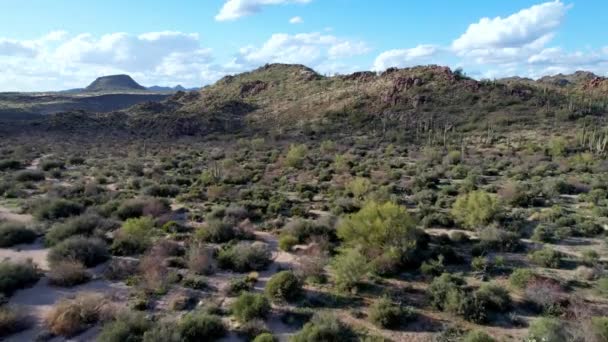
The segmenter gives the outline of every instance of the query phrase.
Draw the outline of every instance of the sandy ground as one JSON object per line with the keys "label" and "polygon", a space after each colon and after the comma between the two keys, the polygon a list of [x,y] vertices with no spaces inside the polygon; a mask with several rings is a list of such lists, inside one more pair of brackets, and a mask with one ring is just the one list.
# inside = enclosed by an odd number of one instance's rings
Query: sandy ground
{"label": "sandy ground", "polygon": [[33,221],[33,217],[31,215],[27,214],[20,214],[16,213],[14,209],[8,208],[9,207],[0,206],[0,220],[13,221],[26,224],[31,222]]}
{"label": "sandy ground", "polygon": [[43,270],[48,270],[48,266],[47,259],[48,248],[45,248],[41,240],[39,240],[32,244],[27,244],[17,245],[10,248],[0,248],[0,260],[25,261],[30,259]]}

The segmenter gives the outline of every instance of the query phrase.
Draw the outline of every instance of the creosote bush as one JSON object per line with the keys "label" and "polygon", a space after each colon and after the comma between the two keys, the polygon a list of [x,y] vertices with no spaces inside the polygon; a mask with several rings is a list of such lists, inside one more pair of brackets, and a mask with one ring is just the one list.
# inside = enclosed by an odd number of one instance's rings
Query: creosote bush
{"label": "creosote bush", "polygon": [[50,271],[47,275],[50,284],[58,286],[62,286],[69,287],[81,284],[86,282],[90,279],[90,275],[82,263],[74,260],[61,260],[51,264]]}
{"label": "creosote bush", "polygon": [[222,268],[227,269],[231,269],[238,272],[258,271],[266,268],[271,263],[271,253],[266,243],[256,242],[251,243],[247,242],[241,242],[237,244],[221,250],[218,255],[218,265]]}
{"label": "creosote bush", "polygon": [[261,294],[257,294],[246,292],[242,292],[236,300],[235,300],[231,306],[231,311],[238,321],[244,323],[254,319],[262,319],[267,316],[271,308],[267,298]]}
{"label": "creosote bush", "polygon": [[270,278],[265,287],[265,293],[272,301],[292,301],[298,298],[301,294],[302,290],[302,286],[301,282],[293,272],[289,271],[281,271]]}
{"label": "creosote bush", "polygon": [[198,312],[194,311],[184,316],[179,323],[179,332],[183,341],[186,342],[212,341],[224,336],[226,332],[226,328],[219,317],[202,312]]}
{"label": "creosote bush", "polygon": [[312,317],[310,322],[306,323],[302,329],[291,337],[291,342],[302,342],[325,341],[340,341],[353,342],[357,340],[356,335],[351,328],[343,323],[337,318],[335,316],[328,314],[318,314]]}
{"label": "creosote bush", "polygon": [[47,256],[48,263],[52,265],[64,261],[76,261],[81,263],[87,267],[93,267],[107,260],[109,257],[107,246],[103,240],[96,238],[87,238],[79,236],[75,236],[67,239],[59,243],[51,248]]}
{"label": "creosote bush", "polygon": [[80,204],[68,200],[62,199],[51,199],[51,200],[40,202],[35,209],[34,214],[35,217],[40,220],[53,220],[79,215],[84,211],[84,207]]}
{"label": "creosote bush", "polygon": [[45,321],[47,327],[51,333],[62,336],[71,337],[76,335],[99,321],[104,317],[109,316],[108,308],[108,304],[102,295],[94,293],[79,293],[73,299],[65,298],[56,303],[47,314]]}
{"label": "creosote bush", "polygon": [[14,291],[30,286],[37,282],[40,277],[40,273],[37,267],[31,261],[23,262],[14,262],[6,260],[0,262],[0,293],[6,296],[12,295]]}
{"label": "creosote bush", "polygon": [[385,296],[375,301],[370,308],[368,316],[371,322],[375,325],[381,328],[394,328],[403,323],[412,316],[412,309],[403,307],[395,303],[389,298]]}
{"label": "creosote bush", "polygon": [[459,196],[454,203],[451,212],[457,222],[463,226],[470,229],[475,229],[480,228],[490,223],[495,217],[499,210],[498,202],[495,196],[481,190],[479,191],[475,191]]}
{"label": "creosote bush", "polygon": [[132,218],[125,221],[119,231],[116,232],[114,240],[111,247],[112,253],[119,255],[133,255],[142,253],[151,246],[151,238],[153,234],[154,222],[151,217],[142,217],[138,218]]}
{"label": "creosote bush", "polygon": [[5,222],[0,224],[0,247],[10,247],[19,244],[24,244],[33,242],[37,236],[36,232],[30,229],[19,223],[13,222]]}
{"label": "creosote bush", "polygon": [[122,312],[114,319],[103,326],[97,340],[99,342],[112,342],[135,341],[142,341],[144,334],[151,328],[152,324],[142,313],[132,312]]}

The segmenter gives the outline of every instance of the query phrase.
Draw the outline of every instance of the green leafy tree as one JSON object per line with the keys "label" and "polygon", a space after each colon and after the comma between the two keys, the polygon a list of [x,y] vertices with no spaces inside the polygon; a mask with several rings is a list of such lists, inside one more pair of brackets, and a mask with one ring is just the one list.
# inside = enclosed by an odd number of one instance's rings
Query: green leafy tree
{"label": "green leafy tree", "polygon": [[297,145],[291,145],[285,158],[286,165],[293,167],[298,168],[302,166],[308,152],[307,146],[303,144]]}
{"label": "green leafy tree", "polygon": [[370,269],[370,265],[366,257],[360,252],[358,248],[348,248],[340,251],[340,253],[334,257],[331,266],[335,282],[338,287],[345,290],[350,290],[355,289],[358,284],[366,277]]}

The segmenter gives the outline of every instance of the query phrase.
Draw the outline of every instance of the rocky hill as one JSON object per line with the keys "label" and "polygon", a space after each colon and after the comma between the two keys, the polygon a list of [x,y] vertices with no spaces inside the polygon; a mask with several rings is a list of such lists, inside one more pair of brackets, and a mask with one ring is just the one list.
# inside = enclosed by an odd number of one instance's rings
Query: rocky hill
{"label": "rocky hill", "polygon": [[212,133],[245,133],[253,130],[271,133],[317,134],[361,130],[385,134],[403,134],[433,131],[483,129],[490,127],[536,125],[548,120],[575,120],[586,115],[605,115],[607,106],[604,80],[579,76],[561,78],[595,86],[596,92],[585,91],[587,85],[566,86],[562,81],[545,78],[538,81],[516,78],[493,81],[478,81],[445,67],[433,65],[401,69],[390,69],[382,73],[359,72],[348,75],[326,77],[303,65],[270,64],[246,73],[225,77],[214,84],[193,92],[179,92],[164,101],[139,104],[104,119],[94,115],[78,114],[79,120],[72,121],[73,115],[63,114],[42,125],[51,129],[69,129],[73,131],[94,126],[98,132],[105,127],[120,128],[134,133],[161,136],[206,135]]}
{"label": "rocky hill", "polygon": [[148,89],[135,82],[129,75],[111,75],[107,76],[99,77],[88,86],[85,89],[86,92],[107,92],[130,91],[139,91]]}

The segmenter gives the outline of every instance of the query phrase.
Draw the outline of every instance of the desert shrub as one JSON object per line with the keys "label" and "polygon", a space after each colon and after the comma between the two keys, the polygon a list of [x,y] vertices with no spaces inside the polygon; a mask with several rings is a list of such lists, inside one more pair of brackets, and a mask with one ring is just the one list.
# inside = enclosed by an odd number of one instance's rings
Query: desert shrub
{"label": "desert shrub", "polygon": [[371,191],[372,185],[371,181],[367,178],[357,177],[352,180],[346,185],[346,189],[357,199],[363,199],[363,197]]}
{"label": "desert shrub", "polygon": [[479,228],[490,223],[495,217],[499,210],[498,202],[495,196],[483,191],[475,191],[458,196],[452,208],[451,212],[457,222],[463,226],[472,229]]}
{"label": "desert shrub", "polygon": [[206,226],[196,231],[196,237],[202,241],[216,243],[223,243],[228,242],[235,239],[241,239],[247,236],[237,227],[231,224],[222,221],[217,219],[207,221]]}
{"label": "desert shrub", "polygon": [[285,157],[285,162],[287,166],[292,167],[298,168],[302,166],[305,159],[308,153],[308,149],[306,145],[302,144],[298,145],[291,145]]}
{"label": "desert shrub", "polygon": [[239,321],[243,323],[254,319],[265,318],[270,311],[270,304],[268,299],[261,294],[257,294],[246,292],[242,292],[236,300],[232,303],[231,308],[232,313],[236,318]]}
{"label": "desert shrub", "polygon": [[155,323],[151,328],[144,333],[142,342],[179,342],[183,341],[178,325],[174,322],[166,322],[164,321]]}
{"label": "desert shrub", "polygon": [[559,319],[546,317],[542,317],[536,319],[530,324],[528,332],[528,340],[533,341],[566,341],[568,340],[566,332],[564,326]]}
{"label": "desert shrub", "polygon": [[582,256],[581,261],[584,265],[591,267],[596,265],[599,261],[600,257],[596,250],[586,250],[582,252]]}
{"label": "desert shrub", "polygon": [[188,268],[192,271],[198,274],[205,275],[212,274],[215,270],[214,250],[212,248],[202,245],[196,244],[191,246],[188,250],[187,255],[187,260]]}
{"label": "desert shrub", "polygon": [[294,335],[292,337],[290,341],[293,342],[306,342],[329,341],[342,341],[351,342],[357,340],[356,336],[352,329],[343,323],[334,316],[329,314],[318,314],[312,317],[310,322],[306,323],[302,329]]}
{"label": "desert shrub", "polygon": [[15,177],[15,181],[16,180],[20,182],[37,182],[45,180],[45,176],[43,172],[36,170],[24,170],[16,173]]}
{"label": "desert shrub", "polygon": [[331,226],[331,224],[315,221],[299,219],[294,219],[286,224],[282,233],[288,236],[290,235],[296,238],[297,243],[307,243],[311,239],[316,238],[323,238],[333,242],[336,238],[335,231]]}
{"label": "desert shrub", "polygon": [[509,277],[509,282],[512,286],[516,288],[523,289],[535,278],[535,273],[531,269],[523,268],[518,268],[513,271]]}
{"label": "desert shrub", "polygon": [[199,290],[203,290],[209,287],[209,285],[206,278],[202,276],[191,275],[187,275],[182,281],[182,285],[185,287],[194,289]]}
{"label": "desert shrub", "polygon": [[608,341],[608,317],[595,317],[591,318],[591,327],[592,333],[596,339],[596,341]]}
{"label": "desert shrub", "polygon": [[446,308],[447,299],[450,292],[460,290],[464,284],[464,280],[459,276],[448,273],[444,273],[440,276],[435,278],[430,285],[427,290],[431,306],[437,309],[442,310]]}
{"label": "desert shrub", "polygon": [[524,207],[530,204],[531,197],[526,190],[527,190],[523,184],[518,182],[510,182],[502,186],[498,193],[502,200],[509,204],[513,206],[519,206]]}
{"label": "desert shrub", "polygon": [[347,248],[341,250],[333,259],[331,263],[332,274],[335,283],[340,289],[349,290],[355,289],[365,278],[369,272],[371,267],[366,258],[357,248]]}
{"label": "desert shrub", "polygon": [[138,341],[142,341],[144,333],[151,328],[151,324],[142,313],[129,312],[127,313],[122,313],[116,317],[116,319],[111,321],[103,326],[97,338],[97,342],[119,342],[130,341],[134,342]]}
{"label": "desert shrub", "polygon": [[137,260],[124,259],[120,258],[112,258],[104,271],[104,278],[111,280],[124,280],[129,277],[133,275],[137,272],[138,262]]}
{"label": "desert shrub", "polygon": [[548,247],[533,252],[529,254],[529,258],[531,262],[540,266],[544,267],[555,268],[559,268],[561,260],[561,256],[560,253]]}
{"label": "desert shrub", "polygon": [[497,341],[486,333],[480,330],[473,330],[468,333],[463,337],[462,342],[494,342]]}
{"label": "desert shrub", "polygon": [[518,234],[514,232],[499,228],[495,226],[488,226],[480,229],[478,232],[478,237],[480,242],[477,246],[484,252],[493,251],[502,251],[500,252],[516,251],[521,245],[520,239]]}
{"label": "desert shrub", "polygon": [[16,333],[23,330],[27,329],[29,325],[28,318],[22,311],[13,307],[6,305],[2,305],[0,308],[0,338]]}
{"label": "desert shrub", "polygon": [[68,287],[78,285],[86,282],[90,279],[90,275],[82,263],[77,261],[69,260],[61,260],[51,265],[49,273],[47,275],[50,284],[58,286],[64,286]]}
{"label": "desert shrub", "polygon": [[597,292],[606,297],[608,297],[608,277],[603,277],[597,280],[596,288]]}
{"label": "desert shrub", "polygon": [[180,191],[179,187],[172,185],[159,185],[155,184],[147,187],[143,189],[143,194],[147,196],[158,197],[174,197],[178,195]]}
{"label": "desert shrub", "polygon": [[187,342],[210,341],[218,339],[226,334],[226,328],[218,316],[208,314],[200,312],[191,312],[183,317],[179,324],[179,331],[182,338],[182,341]]}
{"label": "desert shrub", "polygon": [[52,246],[72,236],[78,235],[91,236],[96,229],[104,230],[109,229],[114,225],[112,223],[96,215],[89,214],[85,214],[80,216],[70,218],[63,223],[54,224],[45,235],[45,245]]}
{"label": "desert shrub", "polygon": [[105,243],[103,240],[96,238],[87,238],[79,236],[74,236],[63,241],[51,248],[47,256],[47,259],[50,265],[63,261],[76,261],[80,262],[87,267],[93,267],[105,261],[110,257]]}
{"label": "desert shrub", "polygon": [[35,208],[34,215],[37,219],[42,220],[53,220],[79,215],[83,212],[84,208],[83,206],[77,203],[68,200],[62,199],[50,199],[52,200],[45,201],[41,203]]}
{"label": "desert shrub", "polygon": [[141,275],[141,279],[139,284],[146,292],[156,294],[164,294],[168,289],[170,283],[176,281],[174,274],[172,274],[164,261],[167,256],[160,251],[152,249],[141,258],[139,265],[139,270]]}
{"label": "desert shrub", "polygon": [[0,262],[0,292],[6,296],[10,296],[15,291],[32,285],[38,281],[40,277],[40,274],[37,268],[31,261],[23,262],[14,262],[5,260]]}
{"label": "desert shrub", "polygon": [[0,223],[0,247],[10,247],[18,244],[29,243],[33,242],[37,236],[36,232],[30,229],[19,223],[9,222]]}
{"label": "desert shrub", "polygon": [[480,272],[484,273],[488,271],[491,266],[491,263],[487,257],[479,256],[472,258],[471,264],[471,268],[476,272]]}
{"label": "desert shrub", "polygon": [[152,218],[148,217],[141,217],[139,218],[132,218],[125,221],[119,231],[117,232],[111,247],[112,252],[117,255],[130,255],[142,253],[151,246],[151,242],[152,232],[154,228],[154,222]]}
{"label": "desert shrub", "polygon": [[497,284],[485,283],[477,290],[476,290],[474,295],[480,300],[483,306],[489,310],[493,310],[499,312],[504,312],[508,310],[511,305],[511,299],[507,290]]}
{"label": "desert shrub", "polygon": [[130,218],[136,218],[144,216],[158,217],[169,212],[170,208],[169,203],[165,200],[147,197],[143,197],[139,198],[135,198],[124,201],[116,210],[116,216],[122,220],[126,220]]}
{"label": "desert shrub", "polygon": [[291,251],[292,247],[298,244],[298,239],[294,236],[290,234],[285,234],[280,237],[278,242],[279,246],[280,249],[284,251]]}
{"label": "desert shrub", "polygon": [[395,303],[389,298],[385,296],[375,301],[370,307],[368,316],[371,322],[375,325],[381,328],[393,328],[398,326],[404,322],[412,313],[411,309],[406,309]]}
{"label": "desert shrub", "polygon": [[484,305],[485,303],[476,296],[469,293],[464,289],[458,289],[448,291],[445,306],[445,310],[461,317],[469,321],[477,323],[484,323],[487,318],[487,310]]}
{"label": "desert shrub", "polygon": [[302,291],[302,285],[300,281],[294,273],[290,271],[282,271],[272,276],[267,283],[265,289],[265,293],[272,301],[291,301],[298,298]]}
{"label": "desert shrub", "polygon": [[425,275],[431,277],[438,276],[445,272],[444,259],[444,255],[439,255],[436,260],[428,260],[423,262],[420,267],[420,271]]}
{"label": "desert shrub", "polygon": [[271,263],[271,253],[266,243],[258,242],[249,243],[247,242],[241,242],[237,244],[221,250],[218,255],[218,263],[221,268],[230,269],[239,272],[255,271],[264,269]]}
{"label": "desert shrub", "polygon": [[253,339],[253,342],[275,342],[278,340],[270,333],[263,333],[255,337],[255,339]]}
{"label": "desert shrub", "polygon": [[44,171],[50,171],[54,169],[61,169],[65,167],[65,163],[63,161],[57,160],[43,160],[40,164],[40,168]]}
{"label": "desert shrub", "polygon": [[3,159],[5,160],[0,160],[0,171],[13,170],[17,170],[22,168],[23,167],[21,162],[17,160],[9,159]]}
{"label": "desert shrub", "polygon": [[245,277],[240,277],[232,278],[229,283],[226,289],[226,294],[230,296],[235,296],[240,294],[241,292],[253,290],[254,284],[257,280],[257,278],[254,279],[248,276],[243,276]]}
{"label": "desert shrub", "polygon": [[533,281],[528,284],[525,289],[524,296],[528,303],[532,304],[534,308],[548,315],[560,315],[563,311],[565,305],[566,305],[564,293],[562,287],[557,282],[550,279],[544,279],[540,278]]}
{"label": "desert shrub", "polygon": [[79,293],[73,299],[67,298],[62,299],[54,305],[48,313],[45,319],[45,323],[49,331],[54,334],[67,337],[71,337],[83,331],[100,320],[107,309],[107,304],[102,295],[93,293]]}
{"label": "desert shrub", "polygon": [[556,227],[552,225],[544,223],[539,223],[535,228],[533,232],[532,239],[533,240],[539,242],[550,242],[554,240],[556,238],[555,233]]}
{"label": "desert shrub", "polygon": [[370,201],[358,212],[348,216],[341,221],[337,233],[347,247],[358,248],[370,261],[381,256],[390,256],[392,260],[397,260],[402,262],[411,261],[418,246],[422,233],[417,227],[405,208],[390,202],[382,204]]}

